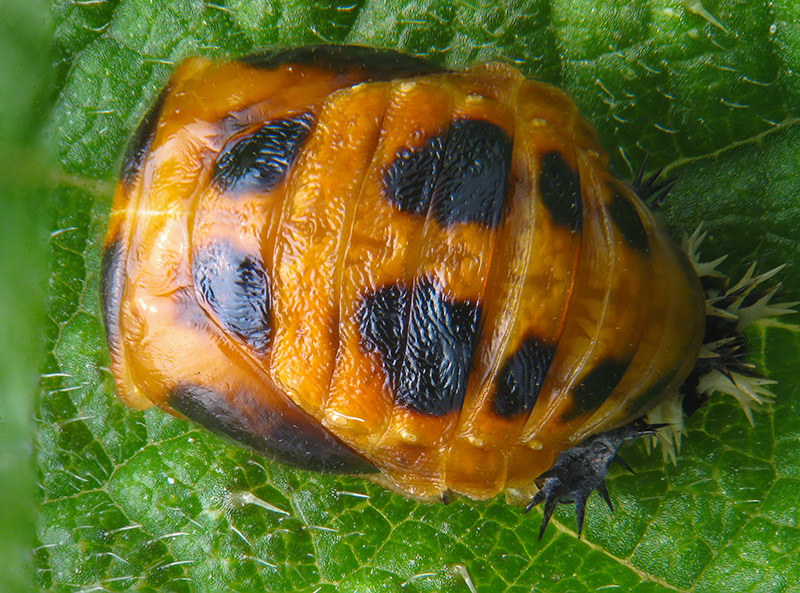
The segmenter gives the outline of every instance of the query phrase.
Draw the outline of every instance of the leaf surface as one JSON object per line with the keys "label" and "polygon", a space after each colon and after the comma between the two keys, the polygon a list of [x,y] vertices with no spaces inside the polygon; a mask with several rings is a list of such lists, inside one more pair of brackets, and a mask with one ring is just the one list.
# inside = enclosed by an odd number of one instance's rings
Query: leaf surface
{"label": "leaf surface", "polygon": [[359,0],[340,4],[233,0],[224,3],[124,1],[54,3],[55,89],[36,150],[57,155],[57,162],[45,167],[49,273],[45,353],[34,427],[40,488],[36,521],[35,586],[42,591],[414,591],[577,592],[615,589],[648,593],[678,591],[800,591],[800,387],[796,371],[800,357],[800,334],[781,327],[753,332],[752,357],[777,384],[775,401],[749,425],[732,398],[717,397],[693,417],[676,468],[636,444],[624,452],[636,475],[614,470],[608,483],[617,510],[612,516],[597,497],[591,498],[583,540],[574,538],[574,512],[560,508],[542,542],[537,544],[538,510],[528,515],[498,499],[484,504],[461,499],[447,506],[418,504],[359,480],[291,470],[258,457],[158,411],[132,412],[114,398],[97,296],[100,250],[113,180],[129,134],[177,62],[190,55],[241,55],[265,46],[325,42],[358,42],[423,54],[454,68],[490,58],[511,62],[531,76],[566,88],[595,126],[619,176],[630,179],[647,153],[650,167],[667,166],[679,179],[661,214],[677,237],[704,222],[706,259],[730,253],[727,270],[740,275],[754,259],[762,270],[788,262],[782,275],[789,300],[798,294],[800,124],[797,120],[800,25],[791,2],[594,2],[577,0],[481,2]]}

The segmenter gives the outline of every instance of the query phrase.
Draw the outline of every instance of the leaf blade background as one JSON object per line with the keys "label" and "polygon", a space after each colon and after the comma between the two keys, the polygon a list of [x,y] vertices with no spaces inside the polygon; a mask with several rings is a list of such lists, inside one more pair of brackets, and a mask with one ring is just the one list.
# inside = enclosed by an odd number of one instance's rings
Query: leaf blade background
{"label": "leaf blade background", "polygon": [[[129,413],[112,398],[96,295],[100,242],[110,194],[107,190],[127,136],[170,71],[172,63],[190,54],[242,54],[258,46],[326,41],[357,41],[421,52],[453,67],[495,57],[516,63],[527,73],[567,88],[596,126],[618,172],[629,178],[646,151],[653,165],[670,164],[681,180],[663,212],[676,234],[706,221],[708,257],[729,252],[737,273],[755,258],[766,266],[797,261],[797,155],[795,36],[798,26],[790,4],[707,2],[699,12],[698,3],[604,3],[601,11],[588,2],[516,2],[503,5],[389,2],[320,5],[312,11],[303,3],[231,2],[226,4],[122,2],[54,3],[56,69],[52,114],[37,148],[57,154],[46,196],[52,236],[46,250],[50,266],[46,357],[36,425],[42,492],[37,518],[36,586],[43,590],[68,591],[92,588],[192,591],[215,590],[468,590],[456,567],[463,565],[480,591],[588,591],[612,585],[638,591],[711,590],[791,590],[797,580],[798,506],[791,487],[797,479],[797,433],[790,420],[798,417],[797,334],[769,329],[754,355],[781,383],[772,415],[758,416],[752,430],[732,403],[720,400],[694,417],[678,468],[672,468],[634,448],[626,457],[640,470],[637,476],[614,475],[611,486],[618,512],[610,517],[599,504],[591,504],[585,542],[574,540],[571,513],[561,510],[541,547],[535,544],[536,520],[501,502],[421,506],[354,479],[322,477],[274,466],[157,412]],[[249,492],[292,513],[286,518],[253,505],[233,505],[230,493]],[[790,274],[785,285],[796,292],[798,284]]]}

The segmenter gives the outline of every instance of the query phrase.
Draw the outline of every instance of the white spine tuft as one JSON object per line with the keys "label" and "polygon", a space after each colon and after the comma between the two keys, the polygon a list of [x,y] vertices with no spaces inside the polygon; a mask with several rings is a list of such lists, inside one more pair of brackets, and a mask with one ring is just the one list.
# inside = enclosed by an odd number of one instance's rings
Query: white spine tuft
{"label": "white spine tuft", "polygon": [[727,258],[727,255],[721,257],[709,262],[701,262],[699,250],[700,246],[708,234],[702,231],[702,222],[691,236],[684,235],[682,242],[682,248],[687,255],[695,270],[698,277],[708,277],[725,278],[724,274],[715,268]]}
{"label": "white spine tuft", "polygon": [[677,455],[680,451],[682,435],[686,433],[682,409],[682,399],[679,393],[675,392],[664,401],[649,412],[646,418],[647,424],[667,424],[654,435],[649,435],[645,441],[645,446],[648,452],[657,445],[661,446],[662,455],[665,462],[670,461],[675,465],[677,464]]}
{"label": "white spine tuft", "polygon": [[745,375],[731,371],[727,372],[715,369],[701,377],[698,386],[698,392],[709,394],[714,391],[718,391],[733,396],[737,401],[747,417],[749,423],[753,426],[752,410],[775,398],[773,393],[763,386],[768,385],[773,385],[776,381],[764,378]]}
{"label": "white spine tuft", "polygon": [[[771,279],[786,266],[781,266],[755,276],[756,265],[754,262],[740,280],[733,287],[722,289],[706,289],[707,315],[719,317],[735,322],[735,334],[739,334],[751,326],[776,326],[800,332],[799,325],[777,321],[777,317],[798,312],[794,309],[800,302],[771,303],[781,284],[760,291],[760,296],[754,301],[753,292],[758,286]],[[733,335],[703,345],[699,358],[708,360],[719,359],[718,367],[711,364],[707,373],[698,378],[697,393],[708,395],[715,391],[727,394],[736,399],[752,426],[752,411],[774,398],[774,394],[766,387],[777,382],[757,375],[754,365],[739,359],[730,368],[726,368],[725,355],[729,356],[740,336]],[[661,444],[664,459],[675,463],[680,447],[681,434],[685,433],[680,395],[676,393],[647,414],[647,423],[668,425],[646,443],[649,451],[650,445]],[[702,223],[691,236],[684,236],[682,246],[700,279],[707,278],[726,279],[725,275],[716,268],[727,256],[721,257],[709,262],[701,262],[700,245],[708,233],[702,232]]]}

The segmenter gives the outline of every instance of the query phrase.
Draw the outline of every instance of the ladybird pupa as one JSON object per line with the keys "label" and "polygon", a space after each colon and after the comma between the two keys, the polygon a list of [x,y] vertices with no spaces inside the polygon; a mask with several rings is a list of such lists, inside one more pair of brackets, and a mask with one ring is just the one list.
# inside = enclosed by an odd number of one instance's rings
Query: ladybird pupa
{"label": "ladybird pupa", "polygon": [[[559,500],[579,501],[579,528],[586,496],[596,487],[608,499],[602,479],[621,442],[657,430],[652,424],[635,423],[676,391],[696,366],[706,325],[706,298],[692,263],[663,230],[646,201],[654,193],[656,206],[668,186],[639,178],[634,187],[610,175],[607,156],[572,102],[555,87],[528,80],[511,66],[487,63],[456,72],[401,53],[356,46],[305,46],[215,63],[195,57],[182,63],[133,136],[114,197],[103,257],[102,302],[118,395],[132,407],[160,406],[279,461],[316,470],[363,474],[413,498],[438,501],[453,493],[484,500],[506,490],[546,504],[546,518]],[[612,454],[587,458],[598,466],[592,476],[572,475],[558,459],[605,438]]]}

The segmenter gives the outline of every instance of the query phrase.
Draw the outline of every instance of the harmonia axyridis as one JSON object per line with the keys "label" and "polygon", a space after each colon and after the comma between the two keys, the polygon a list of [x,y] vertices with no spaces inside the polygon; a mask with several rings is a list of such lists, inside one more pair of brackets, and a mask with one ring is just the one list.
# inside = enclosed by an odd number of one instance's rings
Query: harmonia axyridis
{"label": "harmonia axyridis", "polygon": [[[706,330],[706,298],[690,261],[670,240],[631,186],[614,178],[592,130],[560,90],[524,78],[517,70],[496,62],[456,72],[397,52],[349,46],[311,46],[264,53],[217,64],[196,57],[181,64],[135,133],[124,159],[110,217],[102,269],[102,300],[113,371],[120,397],[133,408],[157,405],[281,461],[316,470],[369,474],[384,485],[419,499],[440,499],[451,492],[482,500],[509,489],[536,504],[545,500],[545,525],[557,502],[576,502],[580,530],[586,498],[595,488],[608,500],[603,478],[622,441],[655,431],[655,426],[636,422],[681,386],[695,367]],[[639,180],[642,194],[665,188]]]}

